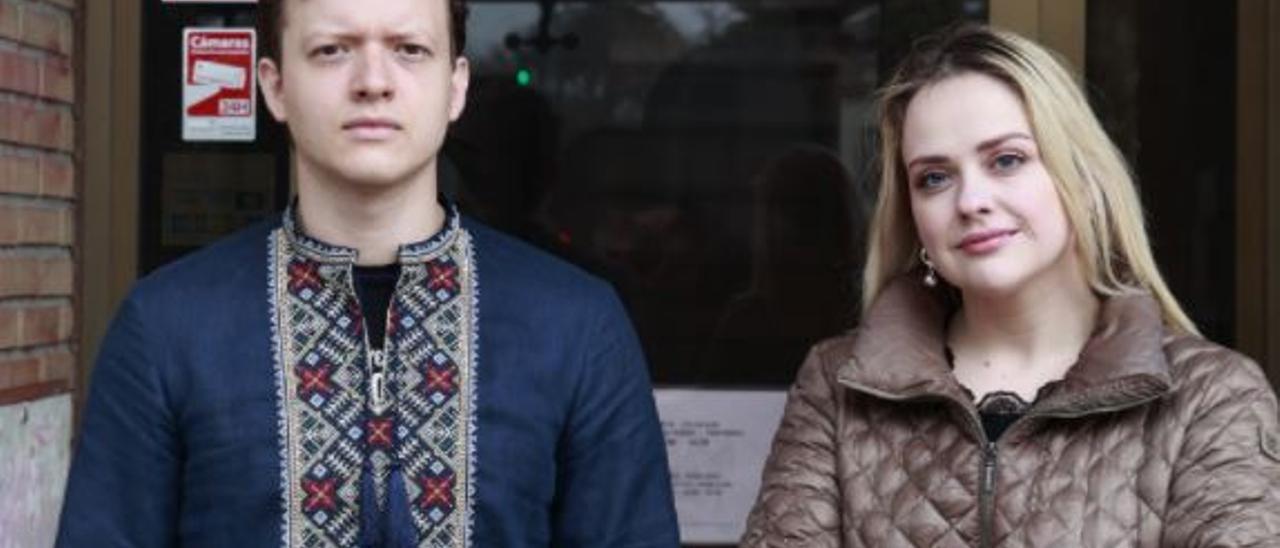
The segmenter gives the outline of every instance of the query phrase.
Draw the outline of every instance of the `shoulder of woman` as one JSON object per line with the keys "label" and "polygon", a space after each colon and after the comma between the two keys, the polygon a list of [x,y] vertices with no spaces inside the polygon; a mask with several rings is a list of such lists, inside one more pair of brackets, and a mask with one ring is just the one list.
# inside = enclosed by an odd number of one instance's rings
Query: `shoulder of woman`
{"label": "shoulder of woman", "polygon": [[1273,392],[1267,376],[1256,361],[1242,353],[1193,334],[1167,334],[1164,343],[1164,352],[1169,365],[1175,391],[1189,391],[1193,393],[1201,393],[1213,400],[1239,397],[1245,393],[1262,391]]}

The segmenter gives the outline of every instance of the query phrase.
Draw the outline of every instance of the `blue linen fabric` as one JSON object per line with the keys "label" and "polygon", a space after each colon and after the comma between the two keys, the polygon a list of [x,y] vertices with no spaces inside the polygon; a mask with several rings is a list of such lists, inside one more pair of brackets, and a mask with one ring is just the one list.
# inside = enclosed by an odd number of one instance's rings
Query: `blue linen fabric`
{"label": "blue linen fabric", "polygon": [[[281,417],[269,292],[268,240],[281,223],[279,218],[242,231],[140,279],[118,311],[99,351],[68,482],[57,547],[173,546],[245,547],[281,545],[286,542]],[[478,285],[474,484],[470,545],[484,547],[560,546],[671,547],[679,544],[664,443],[642,352],[619,299],[606,283],[464,216],[460,225],[472,238]]]}

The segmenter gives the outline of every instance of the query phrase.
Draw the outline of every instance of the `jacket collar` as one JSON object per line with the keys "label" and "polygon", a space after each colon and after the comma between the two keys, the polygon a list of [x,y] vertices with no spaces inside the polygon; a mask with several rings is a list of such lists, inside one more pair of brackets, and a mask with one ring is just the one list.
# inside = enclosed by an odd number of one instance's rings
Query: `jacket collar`
{"label": "jacket collar", "polygon": [[[331,244],[312,237],[307,233],[297,208],[296,196],[286,209],[282,217],[283,230],[292,248],[301,255],[321,263],[338,263],[347,264],[354,263],[358,255],[356,249]],[[398,251],[399,262],[403,264],[421,262],[437,254],[451,244],[462,230],[460,218],[456,205],[443,196],[438,199],[445,212],[443,228],[425,240],[401,245]]]}
{"label": "jacket collar", "polygon": [[[951,311],[937,291],[926,288],[913,278],[901,277],[890,284],[871,306],[853,341],[852,358],[840,367],[837,376],[842,383],[888,399],[905,400],[934,396],[959,401],[972,408],[971,399],[956,380],[945,357],[945,325]],[[1109,296],[1102,303],[1095,331],[1082,350],[1079,360],[1062,379],[1048,386],[1032,409],[1035,414],[1071,417],[1120,409],[1155,399],[1168,392],[1172,384],[1168,361],[1163,349],[1164,328],[1159,306],[1148,293]]]}

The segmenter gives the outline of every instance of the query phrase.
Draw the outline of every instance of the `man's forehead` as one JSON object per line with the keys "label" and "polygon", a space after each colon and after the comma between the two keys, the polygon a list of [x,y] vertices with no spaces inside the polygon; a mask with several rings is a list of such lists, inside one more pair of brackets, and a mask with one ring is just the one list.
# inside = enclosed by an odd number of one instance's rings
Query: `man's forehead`
{"label": "man's forehead", "polygon": [[295,23],[308,27],[324,27],[336,31],[375,27],[400,34],[419,33],[430,33],[433,29],[442,30],[447,27],[448,11],[447,0],[283,0],[285,26]]}

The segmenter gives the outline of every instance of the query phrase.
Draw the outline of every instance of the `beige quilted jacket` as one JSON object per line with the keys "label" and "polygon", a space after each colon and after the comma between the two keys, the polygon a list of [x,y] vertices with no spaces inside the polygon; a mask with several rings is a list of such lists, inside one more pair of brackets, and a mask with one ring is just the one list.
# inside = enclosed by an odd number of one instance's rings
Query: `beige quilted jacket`
{"label": "beige quilted jacket", "polygon": [[793,385],[741,546],[888,547],[1203,547],[1280,546],[1280,435],[1276,399],[1260,369],[1244,356],[1196,337],[1174,334],[1163,327],[1157,303],[1147,296],[1112,297],[1102,305],[1099,327],[1066,377],[1045,390],[1031,409],[995,443],[988,443],[973,403],[950,372],[943,353],[944,307],[916,281],[903,279],[890,286],[856,333],[815,346]]}

